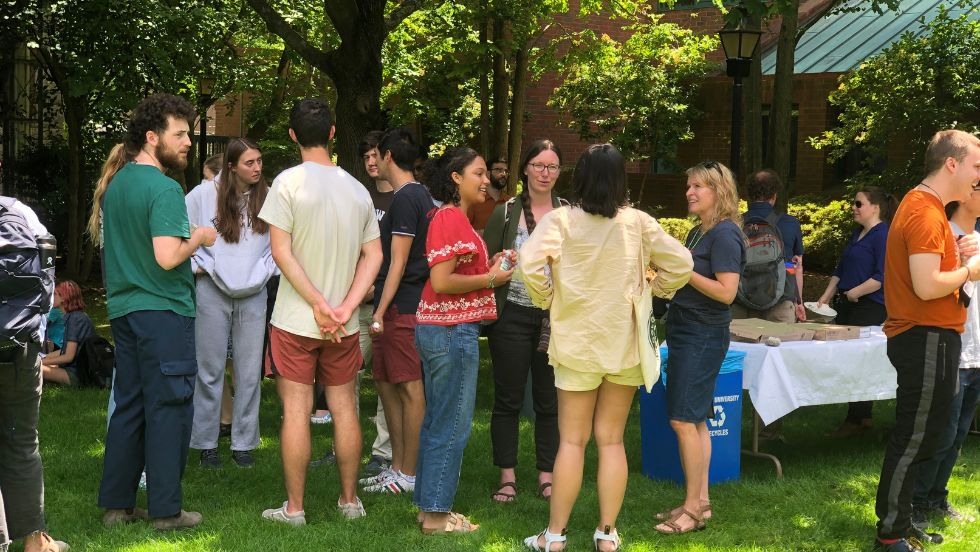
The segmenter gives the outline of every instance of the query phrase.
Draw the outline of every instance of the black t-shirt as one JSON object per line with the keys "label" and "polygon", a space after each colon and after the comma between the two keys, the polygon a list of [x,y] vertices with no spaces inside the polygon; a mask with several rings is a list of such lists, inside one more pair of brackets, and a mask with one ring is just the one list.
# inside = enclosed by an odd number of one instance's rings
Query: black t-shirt
{"label": "black t-shirt", "polygon": [[[715,273],[730,272],[741,273],[745,263],[745,242],[740,228],[733,222],[727,219],[720,222],[705,233],[701,233],[699,225],[689,232],[685,244],[691,250],[694,264],[694,272],[711,279],[715,279]],[[710,298],[703,294],[689,283],[676,292],[670,307],[679,306],[692,313],[701,322],[708,325],[725,325],[731,322],[730,306]]]}
{"label": "black t-shirt", "polygon": [[376,185],[372,182],[367,187],[374,205],[377,221],[380,222],[385,214],[389,209],[392,203],[394,195],[394,191],[382,192],[378,191]]}
{"label": "black t-shirt", "polygon": [[76,350],[76,356],[73,362],[62,367],[72,367],[77,364],[78,356],[81,352],[81,346],[84,341],[89,338],[96,335],[96,331],[93,322],[85,312],[80,310],[69,312],[64,315],[65,328],[64,341],[65,347],[69,341],[73,341],[79,346]]}
{"label": "black t-shirt", "polygon": [[413,181],[401,187],[394,195],[387,211],[380,222],[381,241],[384,259],[375,284],[374,303],[378,305],[391,262],[392,235],[408,236],[413,237],[404,273],[392,302],[397,308],[400,314],[412,314],[416,312],[424,284],[430,274],[426,254],[426,239],[431,213],[435,208],[427,188]]}

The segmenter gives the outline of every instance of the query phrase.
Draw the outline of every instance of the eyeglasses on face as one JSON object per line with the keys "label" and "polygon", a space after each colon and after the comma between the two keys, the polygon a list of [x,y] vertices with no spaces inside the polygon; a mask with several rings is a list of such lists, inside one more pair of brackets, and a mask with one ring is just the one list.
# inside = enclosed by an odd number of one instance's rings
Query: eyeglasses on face
{"label": "eyeglasses on face", "polygon": [[538,173],[542,173],[546,171],[546,169],[548,173],[558,174],[561,168],[560,165],[554,164],[533,163],[529,163],[529,165],[534,171]]}
{"label": "eyeglasses on face", "polygon": [[852,204],[854,208],[860,209],[861,208],[866,204],[860,200],[854,200]]}

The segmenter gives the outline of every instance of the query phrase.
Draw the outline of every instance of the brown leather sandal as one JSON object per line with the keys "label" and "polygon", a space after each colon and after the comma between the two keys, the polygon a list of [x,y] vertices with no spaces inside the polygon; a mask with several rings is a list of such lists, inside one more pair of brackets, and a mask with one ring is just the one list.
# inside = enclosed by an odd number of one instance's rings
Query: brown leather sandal
{"label": "brown leather sandal", "polygon": [[[678,513],[679,513],[683,506],[679,506],[671,510],[659,512],[654,517],[659,521],[665,521],[670,519]],[[704,521],[710,520],[712,516],[712,508],[710,502],[702,502],[700,508],[700,512]]]}
{"label": "brown leather sandal", "polygon": [[[703,519],[697,516],[686,509],[682,508],[680,513],[677,514],[670,519],[663,522],[655,527],[655,530],[663,534],[671,534],[675,535],[704,530],[706,526]],[[687,516],[696,523],[693,526],[685,529],[677,523],[683,516]],[[663,530],[661,527],[667,527]]]}
{"label": "brown leather sandal", "polygon": [[[517,492],[516,482],[512,481],[501,483],[496,491],[492,493],[491,498],[493,502],[502,503],[511,503],[516,500]],[[513,490],[513,495],[502,491],[506,488],[509,488]]]}
{"label": "brown leather sandal", "polygon": [[472,523],[466,516],[454,512],[450,512],[444,528],[431,528],[421,527],[421,532],[426,535],[447,535],[457,533],[461,534],[474,532],[479,529],[479,525]]}
{"label": "brown leather sandal", "polygon": [[542,499],[546,501],[550,501],[551,495],[544,495],[544,491],[552,487],[552,482],[544,482],[539,485],[537,492],[537,496]]}

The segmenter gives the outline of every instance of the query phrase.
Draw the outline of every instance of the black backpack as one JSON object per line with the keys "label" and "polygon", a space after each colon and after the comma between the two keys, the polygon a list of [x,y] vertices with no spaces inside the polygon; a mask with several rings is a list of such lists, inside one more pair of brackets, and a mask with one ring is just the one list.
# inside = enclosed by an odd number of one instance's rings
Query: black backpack
{"label": "black backpack", "polygon": [[49,311],[54,288],[53,278],[42,269],[42,262],[37,240],[27,221],[21,213],[13,208],[13,200],[0,196],[0,347],[12,342],[21,345],[31,342],[42,343],[42,337],[39,330],[44,316]]}
{"label": "black backpack", "polygon": [[79,349],[76,355],[76,365],[80,386],[85,387],[111,388],[114,366],[114,347],[103,336],[95,335],[82,341],[79,345]]}

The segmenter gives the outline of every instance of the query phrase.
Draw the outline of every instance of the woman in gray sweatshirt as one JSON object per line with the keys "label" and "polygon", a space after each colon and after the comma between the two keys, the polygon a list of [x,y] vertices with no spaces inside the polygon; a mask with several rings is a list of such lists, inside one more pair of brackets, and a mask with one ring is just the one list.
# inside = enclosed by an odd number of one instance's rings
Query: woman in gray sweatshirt
{"label": "woman in gray sweatshirt", "polygon": [[219,435],[220,409],[229,347],[234,364],[233,376],[235,393],[231,442],[232,458],[239,467],[250,467],[254,462],[251,453],[259,444],[258,416],[260,396],[262,350],[266,305],[266,283],[277,271],[271,252],[268,224],[257,217],[269,189],[262,173],[262,155],[257,145],[246,138],[236,138],[228,145],[220,173],[213,183],[207,182],[193,189],[185,199],[191,226],[209,226],[216,229],[218,236],[213,246],[198,248],[191,260],[196,279],[197,308],[196,345],[198,376],[194,399],[194,420],[190,447],[201,450],[201,466],[216,468],[220,466],[217,449]]}

